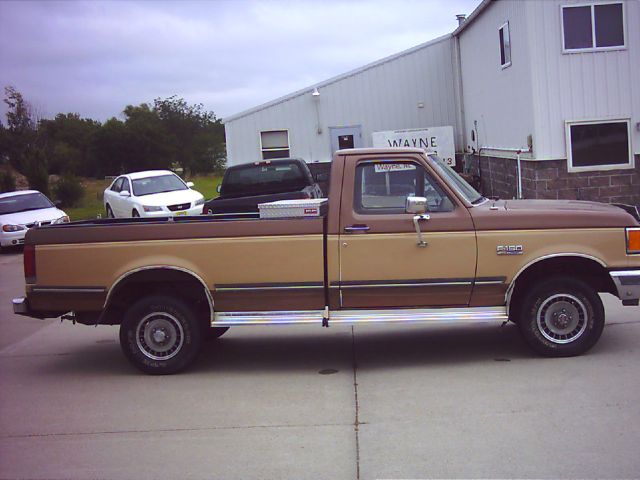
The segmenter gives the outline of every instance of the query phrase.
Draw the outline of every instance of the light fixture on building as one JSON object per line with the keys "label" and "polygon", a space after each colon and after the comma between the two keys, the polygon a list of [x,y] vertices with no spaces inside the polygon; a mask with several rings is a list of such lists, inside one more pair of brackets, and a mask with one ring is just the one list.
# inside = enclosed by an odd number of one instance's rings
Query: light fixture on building
{"label": "light fixture on building", "polygon": [[420,108],[424,108],[425,104],[424,106],[424,102],[418,102],[417,107]]}
{"label": "light fixture on building", "polygon": [[316,128],[316,132],[319,136],[323,133],[320,121],[319,103],[320,97],[320,93],[317,88],[315,86],[312,92],[311,95],[314,101],[316,113],[316,121],[317,119]]}
{"label": "light fixture on building", "polygon": [[458,14],[457,13],[456,18],[458,22],[459,27],[460,26],[465,22],[466,18],[466,14]]}

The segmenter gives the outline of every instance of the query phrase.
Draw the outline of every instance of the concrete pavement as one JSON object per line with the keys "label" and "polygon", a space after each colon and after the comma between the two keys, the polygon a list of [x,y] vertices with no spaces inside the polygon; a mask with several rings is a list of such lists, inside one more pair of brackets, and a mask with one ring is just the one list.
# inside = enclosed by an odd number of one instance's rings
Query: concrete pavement
{"label": "concrete pavement", "polygon": [[143,376],[126,362],[117,343],[117,327],[92,327],[14,317],[9,299],[22,293],[21,256],[16,254],[0,254],[0,478],[346,478],[520,477],[539,478],[636,478],[640,476],[640,374],[640,308],[622,308],[614,298],[606,297],[608,324],[598,345],[588,355],[567,359],[542,359],[530,353],[513,326],[482,325],[437,327],[418,326],[318,327],[249,327],[232,329],[223,338],[208,345],[195,366],[183,374],[164,377]]}

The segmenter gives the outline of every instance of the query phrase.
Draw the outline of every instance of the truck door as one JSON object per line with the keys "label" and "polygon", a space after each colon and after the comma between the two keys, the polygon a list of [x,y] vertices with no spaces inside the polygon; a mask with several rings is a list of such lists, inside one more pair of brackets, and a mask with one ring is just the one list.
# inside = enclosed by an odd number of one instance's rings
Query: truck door
{"label": "truck door", "polygon": [[[464,205],[433,171],[424,158],[417,154],[413,156],[386,155],[382,157],[364,156],[345,166],[343,181],[343,195],[340,210],[340,300],[342,308],[425,307],[464,306],[469,304],[476,269],[476,239],[471,216]],[[413,214],[404,213],[407,196],[427,197],[429,219],[418,222],[427,245],[419,245]]]}

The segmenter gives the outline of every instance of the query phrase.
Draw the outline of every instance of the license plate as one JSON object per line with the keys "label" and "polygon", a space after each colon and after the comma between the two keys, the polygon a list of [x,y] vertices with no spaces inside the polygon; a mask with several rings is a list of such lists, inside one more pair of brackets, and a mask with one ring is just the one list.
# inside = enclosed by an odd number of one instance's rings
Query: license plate
{"label": "license plate", "polygon": [[175,215],[179,216],[180,215],[187,215],[187,211],[178,211],[180,212],[176,212]]}

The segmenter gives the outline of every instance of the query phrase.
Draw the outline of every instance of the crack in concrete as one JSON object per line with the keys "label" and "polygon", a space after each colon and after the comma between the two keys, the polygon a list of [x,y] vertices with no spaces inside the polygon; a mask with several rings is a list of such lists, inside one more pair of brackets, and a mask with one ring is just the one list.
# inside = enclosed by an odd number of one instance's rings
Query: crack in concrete
{"label": "crack in concrete", "polygon": [[354,426],[356,449],[356,480],[360,480],[360,454],[359,431],[359,426],[362,424],[359,420],[359,403],[358,394],[357,371],[357,362],[354,327],[351,327],[352,341],[352,352],[353,374],[355,413]]}
{"label": "crack in concrete", "polygon": [[5,439],[35,438],[42,437],[84,436],[99,435],[106,435],[138,433],[166,433],[195,432],[225,430],[244,430],[255,429],[308,428],[331,427],[341,427],[352,426],[352,423],[329,423],[325,424],[293,424],[289,425],[285,424],[263,425],[227,426],[200,427],[188,428],[160,429],[140,429],[85,432],[70,432],[48,433],[21,434],[9,435],[0,435],[0,440]]}

